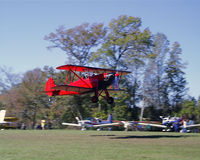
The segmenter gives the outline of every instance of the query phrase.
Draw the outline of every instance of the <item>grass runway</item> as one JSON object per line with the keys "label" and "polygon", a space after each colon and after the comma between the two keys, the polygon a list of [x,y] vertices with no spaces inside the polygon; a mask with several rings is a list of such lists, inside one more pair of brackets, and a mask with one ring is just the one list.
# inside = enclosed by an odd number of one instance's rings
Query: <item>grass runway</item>
{"label": "grass runway", "polygon": [[188,133],[186,134],[180,133],[146,132],[134,132],[112,131],[89,131],[67,130],[44,130],[46,131],[38,130],[4,130],[0,132],[0,160],[200,160],[200,134],[196,134]]}

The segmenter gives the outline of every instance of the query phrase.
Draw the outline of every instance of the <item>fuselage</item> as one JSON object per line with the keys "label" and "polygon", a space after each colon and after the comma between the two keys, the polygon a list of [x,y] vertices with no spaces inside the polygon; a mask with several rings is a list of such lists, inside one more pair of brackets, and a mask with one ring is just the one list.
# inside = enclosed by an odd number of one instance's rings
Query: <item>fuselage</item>
{"label": "fuselage", "polygon": [[97,118],[93,119],[94,118],[89,118],[85,120],[79,120],[78,122],[81,126],[88,127],[94,127],[96,125],[104,124],[108,124],[111,122]]}
{"label": "fuselage", "polygon": [[162,124],[168,126],[173,124],[177,122],[181,122],[182,120],[182,118],[176,117],[166,117],[162,119]]}
{"label": "fuselage", "polygon": [[83,77],[80,79],[76,81],[69,84],[70,86],[74,86],[88,88],[93,88],[104,89],[111,85],[115,77],[115,74],[109,73],[111,74],[103,73],[105,74],[100,74],[91,76],[87,78]]}
{"label": "fuselage", "polygon": [[[90,89],[92,89],[87,92],[92,92],[96,90],[96,89],[100,90],[105,89],[110,86],[113,82],[115,78],[115,74],[113,73],[103,73],[105,74],[101,74],[90,76],[86,78],[87,77],[82,77],[78,80],[70,83],[71,84],[67,84],[70,86],[81,87]],[[81,92],[69,91],[60,90],[59,92],[58,90],[59,94],[59,95],[63,95],[78,94],[82,94]]]}

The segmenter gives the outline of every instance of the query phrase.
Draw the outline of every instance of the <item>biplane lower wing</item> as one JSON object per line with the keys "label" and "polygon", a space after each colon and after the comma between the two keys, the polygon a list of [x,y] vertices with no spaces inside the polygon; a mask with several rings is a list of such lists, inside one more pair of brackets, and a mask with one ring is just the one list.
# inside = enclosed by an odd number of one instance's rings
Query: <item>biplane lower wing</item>
{"label": "biplane lower wing", "polygon": [[90,92],[92,91],[92,88],[88,88],[75,86],[67,85],[58,85],[52,88],[53,89],[58,90],[71,91],[81,93],[79,94]]}

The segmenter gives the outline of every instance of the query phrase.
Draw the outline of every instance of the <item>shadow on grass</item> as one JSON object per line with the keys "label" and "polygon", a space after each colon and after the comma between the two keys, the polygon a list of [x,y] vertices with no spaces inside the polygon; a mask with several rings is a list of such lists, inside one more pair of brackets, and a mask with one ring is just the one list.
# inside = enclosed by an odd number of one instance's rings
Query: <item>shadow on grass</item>
{"label": "shadow on grass", "polygon": [[133,138],[137,139],[135,138],[140,139],[147,139],[145,138],[150,139],[148,138],[152,139],[165,138],[182,138],[191,137],[188,135],[151,135],[143,136],[145,135],[141,136],[137,136],[130,135],[126,136],[121,137],[123,136],[117,137],[113,137],[109,139],[135,139]]}
{"label": "shadow on grass", "polygon": [[90,135],[93,137],[105,137],[103,136],[108,137],[113,137],[117,135]]}

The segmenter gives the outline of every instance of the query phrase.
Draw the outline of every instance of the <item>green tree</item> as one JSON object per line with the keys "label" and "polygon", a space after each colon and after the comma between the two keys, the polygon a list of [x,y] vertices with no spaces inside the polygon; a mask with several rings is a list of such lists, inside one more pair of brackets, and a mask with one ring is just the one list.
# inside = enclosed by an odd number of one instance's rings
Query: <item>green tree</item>
{"label": "green tree", "polygon": [[141,31],[141,19],[136,17],[129,16],[123,15],[124,16],[120,16],[116,19],[111,20],[109,24],[108,32],[105,38],[101,48],[94,54],[93,55],[92,59],[101,64],[101,66],[114,68],[115,69],[126,69],[128,68],[128,64],[133,64],[134,60],[139,59],[149,54],[149,46],[151,46],[151,34],[150,32],[147,28],[143,31]]}
{"label": "green tree", "polygon": [[107,34],[101,48],[94,54],[91,60],[93,60],[98,63],[104,67],[108,67],[116,69],[124,69],[124,70],[128,69],[134,72],[128,76],[126,80],[120,80],[123,82],[124,88],[130,88],[126,91],[128,91],[132,100],[128,99],[132,106],[136,107],[141,97],[140,85],[141,81],[140,76],[140,71],[144,64],[143,62],[145,58],[149,57],[151,54],[150,48],[152,44],[151,33],[148,29],[141,31],[141,23],[142,23],[140,18],[130,16],[122,15],[116,19],[112,19],[109,25]]}
{"label": "green tree", "polygon": [[155,106],[157,108],[162,108],[163,100],[163,89],[162,91],[165,81],[164,82],[165,67],[165,63],[166,55],[168,52],[168,48],[169,42],[164,34],[160,33],[155,34],[153,40],[154,41],[154,45],[152,49],[152,52],[154,56],[153,58],[149,59],[149,63],[146,67],[145,73],[144,86],[146,85],[148,87],[149,87],[147,94],[149,94],[148,97],[150,104],[151,105]]}
{"label": "green tree", "polygon": [[0,93],[3,92],[5,92],[13,87],[19,83],[20,83],[21,79],[21,75],[19,74],[14,73],[12,68],[4,66],[0,67]]}
{"label": "green tree", "polygon": [[92,117],[93,117],[99,118],[105,120],[109,117],[108,116],[105,112],[106,111],[102,110],[101,111],[97,108],[94,108],[92,111]]}
{"label": "green tree", "polygon": [[39,92],[43,90],[43,85],[42,85],[45,81],[45,76],[41,70],[37,68],[35,69],[31,71],[27,71],[24,75],[22,82],[19,89],[19,94],[18,101],[23,107],[21,111],[23,119],[28,123],[31,123],[32,126],[30,127],[34,128],[37,122],[37,118],[41,118],[40,119],[44,117],[46,112],[42,109],[48,107],[47,105],[47,101],[48,101],[47,97]]}
{"label": "green tree", "polygon": [[95,24],[95,23],[91,25],[89,23],[85,23],[81,25],[70,29],[66,29],[62,26],[57,29],[55,33],[51,33],[47,36],[45,36],[45,40],[46,40],[50,41],[53,45],[48,47],[51,48],[59,48],[63,50],[66,54],[68,59],[68,63],[76,63],[82,65],[83,65],[87,64],[92,54],[94,49],[99,47],[99,45],[103,39],[106,33],[106,30],[101,23],[99,24]]}
{"label": "green tree", "polygon": [[196,111],[197,107],[196,108],[196,103],[195,99],[191,99],[193,100],[186,100],[183,102],[183,106],[180,112],[181,116],[183,116],[185,118],[189,119],[193,119],[193,121],[196,115]]}
{"label": "green tree", "polygon": [[200,98],[199,98],[197,103],[196,112],[196,120],[199,124],[200,120]]}
{"label": "green tree", "polygon": [[[106,34],[106,30],[103,25],[104,24],[98,23],[100,24],[94,24],[90,25],[89,23],[85,23],[81,25],[70,29],[65,29],[63,26],[57,29],[55,33],[51,33],[47,36],[44,38],[49,41],[53,44],[53,45],[48,48],[59,48],[63,50],[66,54],[68,59],[68,63],[74,63],[80,65],[86,65],[89,61],[95,49],[97,49],[104,38],[105,34]],[[85,97],[88,101],[88,96],[81,96],[83,97],[77,96],[76,95],[69,99],[71,99],[70,104],[72,105],[71,109],[74,113],[74,115],[78,115],[81,119],[82,118],[89,114],[85,112],[88,109],[85,109],[83,101],[81,98]],[[58,74],[59,78],[63,79],[66,78],[62,75],[66,75],[61,73],[62,74]],[[69,110],[71,108],[68,108],[68,112]]]}
{"label": "green tree", "polygon": [[[167,38],[164,34],[160,33],[158,33],[153,36],[153,39],[152,56],[146,61],[147,65],[145,66],[143,82],[143,106],[144,104],[142,111],[144,110],[144,107],[148,107],[152,108],[147,110],[150,112],[155,112],[155,110],[157,110],[164,109],[168,111],[169,105],[168,99],[167,84],[168,82],[165,77],[165,65],[166,59],[169,49],[169,42]],[[150,116],[154,113],[149,113]]]}
{"label": "green tree", "polygon": [[185,69],[185,65],[182,61],[181,57],[180,57],[182,53],[179,43],[175,42],[173,45],[171,52],[170,50],[170,55],[168,60],[166,70],[165,70],[167,74],[166,78],[168,79],[169,97],[169,98],[171,101],[172,108],[174,112],[179,112],[181,108],[181,106],[183,102],[184,97],[186,94],[187,89],[186,86],[187,83],[185,77],[185,72],[182,70]]}
{"label": "green tree", "polygon": [[[4,106],[2,102],[0,100],[0,110],[3,110],[4,108]],[[1,98],[0,97],[0,99],[1,99]]]}

